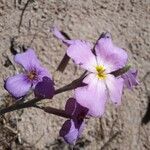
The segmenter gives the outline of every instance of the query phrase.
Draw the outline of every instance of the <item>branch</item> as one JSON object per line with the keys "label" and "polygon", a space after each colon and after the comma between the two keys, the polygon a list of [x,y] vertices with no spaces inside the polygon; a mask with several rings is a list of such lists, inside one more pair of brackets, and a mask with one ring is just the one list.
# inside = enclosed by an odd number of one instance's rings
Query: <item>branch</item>
{"label": "branch", "polygon": [[46,112],[47,113],[56,115],[61,117],[68,118],[72,118],[72,116],[65,112],[67,111],[59,109],[58,109],[51,107],[42,107],[35,105],[33,106],[36,108],[38,108]]}
{"label": "branch", "polygon": [[[35,104],[40,101],[44,99],[35,98],[31,100],[23,103],[16,103],[6,108],[1,109],[0,111],[0,115],[4,115],[3,114],[17,110],[23,109],[24,108],[35,107]],[[81,85],[81,83],[83,79],[85,76],[86,72],[82,74],[81,77],[73,81],[69,84],[63,87],[58,89],[55,91],[55,95],[60,93],[74,89]],[[53,110],[52,112],[55,112],[54,111],[54,107]],[[55,113],[53,113],[51,113],[53,114]]]}
{"label": "branch", "polygon": [[4,114],[15,110],[19,110],[24,108],[33,107],[33,105],[41,100],[42,99],[40,99],[35,98],[31,100],[24,103],[16,103],[8,107],[4,108],[0,110],[0,115],[3,115]]}
{"label": "branch", "polygon": [[25,12],[25,11],[29,4],[31,0],[28,0],[25,5],[20,16],[20,22],[19,20],[18,30],[20,34],[20,28],[22,24],[23,16]]}
{"label": "branch", "polygon": [[60,88],[55,91],[55,95],[66,91],[72,90],[78,87],[83,85],[84,86],[82,83],[82,81],[85,77],[87,72],[85,71],[79,78],[73,81],[69,84],[61,88]]}
{"label": "branch", "polygon": [[[2,115],[9,112],[16,110],[22,109],[24,108],[35,107],[35,104],[40,101],[44,99],[42,99],[35,98],[31,100],[23,103],[16,103],[6,108],[1,109],[0,111],[0,115]],[[86,70],[79,78],[73,81],[69,84],[63,87],[58,89],[55,91],[55,95],[60,93],[75,89],[76,88],[81,86],[86,86],[85,85],[85,84],[83,85],[82,82],[82,81],[85,77],[87,73]],[[126,72],[130,69],[130,66],[125,66],[125,67],[114,72],[111,73],[115,75],[115,76],[119,76]],[[55,114],[57,109],[53,108],[53,110],[51,109],[52,112],[50,113]]]}
{"label": "branch", "polygon": [[69,62],[70,58],[67,54],[65,54],[60,63],[58,67],[57,66],[57,71],[63,72],[64,71],[66,67]]}

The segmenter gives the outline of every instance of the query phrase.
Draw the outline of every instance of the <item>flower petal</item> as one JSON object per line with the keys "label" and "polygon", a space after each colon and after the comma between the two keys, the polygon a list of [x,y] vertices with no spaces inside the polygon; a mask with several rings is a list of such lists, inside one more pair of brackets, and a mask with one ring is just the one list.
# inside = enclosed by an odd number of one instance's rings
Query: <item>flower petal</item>
{"label": "flower petal", "polygon": [[19,98],[25,95],[26,95],[29,90],[31,86],[31,84],[27,79],[27,77],[23,74],[19,74],[8,78],[5,83],[5,88],[8,92],[14,96],[14,97]]}
{"label": "flower petal", "polygon": [[43,81],[37,83],[36,87],[35,85],[34,93],[36,97],[41,98],[46,98],[51,99],[53,96],[55,92],[54,86],[54,82],[49,78],[45,76],[44,78],[43,76]]}
{"label": "flower petal", "polygon": [[107,75],[106,84],[109,91],[109,94],[110,98],[112,101],[113,102],[117,105],[121,104],[121,98],[123,89],[123,85],[124,81],[123,79],[119,77],[120,78],[117,78],[112,75],[109,74]]}
{"label": "flower petal", "polygon": [[21,65],[25,68],[25,70],[29,71],[30,70],[33,68],[35,68],[41,65],[40,64],[40,63],[33,49],[28,49],[26,52],[15,55],[15,59],[14,57],[15,62]]}
{"label": "flower petal", "polygon": [[75,40],[67,40],[65,36],[61,33],[57,27],[54,27],[52,30],[52,32],[56,38],[57,38],[62,41],[62,42],[68,46],[71,44],[73,44],[71,43]]}
{"label": "flower petal", "polygon": [[65,121],[65,122],[62,127],[59,134],[60,134],[61,138],[62,136],[66,142],[70,144],[75,144],[78,137],[78,129],[76,129],[74,124],[72,120],[69,120]]}
{"label": "flower petal", "polygon": [[129,71],[122,75],[123,80],[124,78],[124,83],[127,88],[131,89],[134,87],[132,86],[137,86],[139,83],[137,79],[137,72],[138,74],[137,70],[133,69],[130,69]]}
{"label": "flower petal", "polygon": [[106,66],[107,72],[109,73],[113,71],[117,70],[121,68],[126,64],[127,60],[128,57],[126,52],[122,49],[114,45],[112,42],[111,36],[107,33],[105,34],[103,34],[97,43],[95,47],[96,54],[99,59],[99,63],[101,63],[98,65],[102,65]]}
{"label": "flower petal", "polygon": [[92,46],[90,43],[83,41],[77,40],[72,44],[71,44],[67,50],[67,52],[68,56],[72,58],[75,62],[75,63],[79,65],[85,69],[91,71],[91,72],[95,72],[96,71],[95,67],[97,66],[96,58],[94,54],[93,54],[91,50],[92,50],[93,47]]}
{"label": "flower petal", "polygon": [[79,127],[80,128],[76,128],[75,125],[75,120],[71,120],[73,119],[69,120],[65,121],[65,122],[62,127],[59,133],[61,137],[63,137],[66,142],[70,144],[74,144],[73,145],[77,142],[75,141],[80,137],[82,130],[83,132],[83,127],[84,123],[82,122]]}
{"label": "flower petal", "polygon": [[105,107],[105,105],[107,97],[107,93],[106,86],[104,82],[104,80],[99,80],[96,76],[96,75],[91,73],[82,81],[89,84],[88,85],[83,87],[80,87],[75,90],[75,96],[78,103],[84,107],[88,108],[89,110],[88,114],[92,116],[98,117],[99,116],[103,115]]}
{"label": "flower petal", "polygon": [[66,39],[62,34],[57,27],[53,27],[55,28],[52,28],[52,33],[59,39],[63,41]]}
{"label": "flower petal", "polygon": [[65,111],[69,114],[73,115],[75,111],[76,107],[76,100],[73,98],[69,98],[66,103],[65,107]]}

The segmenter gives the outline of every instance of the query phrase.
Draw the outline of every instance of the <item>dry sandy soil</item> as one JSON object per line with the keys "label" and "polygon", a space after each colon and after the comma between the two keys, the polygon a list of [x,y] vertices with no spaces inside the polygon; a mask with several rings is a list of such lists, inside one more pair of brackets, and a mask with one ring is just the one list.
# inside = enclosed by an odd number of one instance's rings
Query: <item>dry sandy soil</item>
{"label": "dry sandy soil", "polygon": [[[65,119],[52,115],[46,113],[41,110],[33,108],[26,109],[15,112],[9,113],[1,117],[0,122],[0,149],[10,149],[15,150],[17,149],[48,150],[71,149],[102,150],[146,150],[150,149],[150,63],[150,51],[149,47],[150,39],[150,0],[29,0],[28,4],[26,0],[0,0],[0,87],[0,108],[7,106],[15,102],[4,89],[3,84],[5,78],[18,72],[13,61],[13,54],[11,53],[12,45],[12,39],[14,39],[14,48],[18,51],[22,51],[22,47],[26,48],[31,47],[35,49],[38,56],[45,67],[47,67],[54,76],[57,88],[63,86],[79,76],[82,71],[80,70],[75,71],[74,64],[70,61],[64,73],[56,72],[56,69],[61,59],[65,53],[65,46],[53,36],[49,29],[55,25],[67,33],[72,39],[84,39],[94,42],[99,36],[103,32],[107,31],[111,33],[116,44],[126,49],[129,55],[129,61],[133,67],[138,69],[140,85],[132,91],[125,90],[122,100],[122,105],[116,109],[112,104],[108,104],[105,114],[101,119],[91,119],[86,122],[87,125],[81,138],[74,147],[67,145],[58,135],[60,128]],[[58,95],[52,100],[43,101],[44,105],[50,105],[59,108],[64,108],[65,102],[69,97],[73,95],[72,91]],[[24,7],[27,6],[23,14]]]}

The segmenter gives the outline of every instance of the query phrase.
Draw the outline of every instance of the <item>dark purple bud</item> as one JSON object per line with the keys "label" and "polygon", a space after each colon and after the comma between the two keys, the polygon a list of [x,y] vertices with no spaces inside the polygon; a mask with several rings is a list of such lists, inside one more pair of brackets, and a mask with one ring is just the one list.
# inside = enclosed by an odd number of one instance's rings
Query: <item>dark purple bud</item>
{"label": "dark purple bud", "polygon": [[139,83],[137,79],[137,75],[138,71],[134,69],[130,69],[129,71],[122,75],[123,80],[124,78],[124,83],[127,88],[131,89],[134,87],[132,86],[137,86]]}
{"label": "dark purple bud", "polygon": [[34,92],[35,96],[39,98],[44,98],[42,99],[46,98],[51,99],[53,96],[55,91],[54,87],[54,83],[53,82],[50,78],[45,76],[46,77],[43,77],[41,82],[38,82],[36,86],[35,87]]}

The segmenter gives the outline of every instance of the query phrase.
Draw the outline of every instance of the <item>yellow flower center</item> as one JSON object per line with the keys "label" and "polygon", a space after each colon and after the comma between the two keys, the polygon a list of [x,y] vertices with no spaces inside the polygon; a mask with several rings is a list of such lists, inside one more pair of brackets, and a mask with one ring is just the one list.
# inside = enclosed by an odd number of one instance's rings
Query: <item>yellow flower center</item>
{"label": "yellow flower center", "polygon": [[105,79],[106,78],[105,67],[102,65],[98,66],[96,66],[97,76],[99,79]]}

